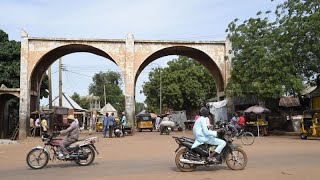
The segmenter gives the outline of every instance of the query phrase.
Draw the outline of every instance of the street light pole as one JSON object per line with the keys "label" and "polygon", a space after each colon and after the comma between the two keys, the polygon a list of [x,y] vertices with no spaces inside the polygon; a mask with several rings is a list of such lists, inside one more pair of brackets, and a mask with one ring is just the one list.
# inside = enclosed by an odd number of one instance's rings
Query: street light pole
{"label": "street light pole", "polygon": [[162,79],[161,72],[162,74],[161,68],[159,68],[160,74],[160,116],[162,112]]}

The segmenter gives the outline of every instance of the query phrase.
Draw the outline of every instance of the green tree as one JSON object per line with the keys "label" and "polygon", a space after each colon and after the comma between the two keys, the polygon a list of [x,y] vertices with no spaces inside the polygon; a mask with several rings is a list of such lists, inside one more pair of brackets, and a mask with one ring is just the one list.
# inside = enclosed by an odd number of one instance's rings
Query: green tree
{"label": "green tree", "polygon": [[89,110],[90,108],[90,100],[86,97],[80,96],[78,93],[74,92],[74,93],[71,97],[74,101],[80,105],[83,109],[85,109]]}
{"label": "green tree", "polygon": [[104,88],[105,86],[106,96],[106,102],[109,103],[116,108],[118,112],[120,112],[124,111],[125,103],[125,98],[120,87],[122,83],[122,81],[121,74],[117,72],[112,71],[108,71],[106,72],[100,72],[94,75],[93,77],[93,81],[89,86],[89,94],[91,94],[95,96],[99,96],[101,101],[101,104],[104,104],[104,98],[105,100],[104,93]]}
{"label": "green tree", "polygon": [[4,31],[0,30],[0,84],[4,84],[5,85],[9,88],[19,88],[20,76],[20,42],[13,41],[9,41],[8,35]]}
{"label": "green tree", "polygon": [[145,109],[144,103],[138,102],[136,102],[135,105],[135,113],[137,114],[143,110]]}
{"label": "green tree", "polygon": [[146,97],[147,110],[150,112],[159,112],[160,96],[160,74],[161,72],[162,90],[161,88],[162,97],[163,113],[168,109],[181,110],[185,110],[189,111],[199,107],[208,99],[216,96],[216,87],[214,82],[212,76],[206,68],[196,61],[190,58],[182,56],[177,57],[179,58],[168,62],[168,67],[164,68],[156,68],[151,72],[149,74],[149,81],[143,85],[143,92]]}
{"label": "green tree", "polygon": [[[232,60],[232,69],[231,77],[227,86],[227,95],[232,96],[243,96],[253,94],[257,96],[261,103],[268,98],[279,98],[285,94],[292,95],[297,95],[302,91],[305,78],[309,79],[315,77],[315,73],[319,70],[319,58],[315,56],[310,52],[316,52],[316,48],[313,50],[306,45],[302,45],[305,49],[299,48],[298,44],[304,42],[300,39],[305,39],[306,34],[299,34],[299,27],[306,25],[304,21],[308,22],[309,18],[314,19],[305,13],[301,13],[306,17],[299,20],[295,17],[290,15],[290,11],[296,11],[300,2],[292,0],[278,6],[276,11],[277,17],[276,21],[271,21],[266,17],[264,17],[262,12],[257,12],[257,18],[251,18],[238,25],[238,18],[228,25],[229,37],[232,43],[232,48],[234,56]],[[319,33],[313,33],[316,35],[319,43]],[[288,4],[294,3],[297,6],[288,6]],[[272,11],[266,11],[266,16]],[[294,23],[288,23],[293,20],[297,21]],[[308,60],[306,54],[310,55]],[[319,22],[314,22],[318,26]],[[302,1],[305,3],[308,1]]]}
{"label": "green tree", "polygon": [[[0,29],[0,85],[3,84],[7,87],[10,88],[19,88],[20,86],[20,42],[15,41],[13,40],[9,41],[8,35],[4,31]],[[40,91],[40,98],[47,97],[48,97],[48,76],[46,75],[43,80],[41,84]]]}
{"label": "green tree", "polygon": [[315,85],[316,83],[316,75],[319,74],[320,68],[320,20],[320,0],[288,0],[278,6],[275,12],[277,19],[276,23],[278,23],[281,34],[279,41],[282,42],[280,47],[283,53],[283,57],[290,60],[298,74],[303,76],[305,81],[310,84]]}

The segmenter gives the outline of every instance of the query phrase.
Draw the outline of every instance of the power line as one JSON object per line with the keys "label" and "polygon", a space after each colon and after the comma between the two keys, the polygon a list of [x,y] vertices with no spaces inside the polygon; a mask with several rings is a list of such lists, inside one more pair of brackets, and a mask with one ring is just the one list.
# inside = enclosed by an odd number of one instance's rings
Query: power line
{"label": "power line", "polygon": [[82,74],[68,70],[65,70],[65,71],[79,75],[85,76],[91,78],[93,77],[91,76],[87,76],[89,75]]}

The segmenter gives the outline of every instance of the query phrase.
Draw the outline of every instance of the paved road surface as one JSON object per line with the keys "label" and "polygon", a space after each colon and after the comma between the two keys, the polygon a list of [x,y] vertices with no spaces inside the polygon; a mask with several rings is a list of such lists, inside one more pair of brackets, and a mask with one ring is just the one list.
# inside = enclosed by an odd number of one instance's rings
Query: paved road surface
{"label": "paved road surface", "polygon": [[[209,179],[230,180],[242,179],[249,180],[272,180],[276,179],[287,180],[315,180],[320,178],[320,139],[308,140],[302,140],[297,137],[291,136],[273,136],[256,138],[254,145],[242,147],[247,153],[249,160],[246,169],[239,171],[234,171],[229,169],[225,164],[212,167],[204,167],[198,168],[193,172],[180,172],[176,167],[174,163],[174,151],[177,146],[171,135],[192,137],[191,132],[172,132],[169,136],[165,135],[161,135],[157,132],[138,132],[133,136],[129,136],[122,138],[100,138],[97,147],[100,152],[95,161],[91,166],[85,167],[80,167],[71,162],[49,162],[45,168],[40,170],[31,170],[27,165],[25,161],[26,155],[33,146],[43,144],[39,138],[31,138],[22,143],[14,144],[4,144],[0,145],[0,180],[32,180],[39,179],[52,180],[75,179],[82,180],[86,179],[95,180],[110,180],[114,179],[121,180],[137,179],[142,180],[146,179],[150,180],[211,180]],[[101,137],[101,134],[93,133],[95,134],[83,133],[81,137],[96,136]]]}

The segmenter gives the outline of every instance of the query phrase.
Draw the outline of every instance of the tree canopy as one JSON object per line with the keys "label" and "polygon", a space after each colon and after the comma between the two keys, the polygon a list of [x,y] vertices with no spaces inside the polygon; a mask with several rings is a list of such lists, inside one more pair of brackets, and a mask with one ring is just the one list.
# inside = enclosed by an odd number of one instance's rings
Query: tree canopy
{"label": "tree canopy", "polygon": [[137,114],[143,110],[145,109],[144,103],[138,102],[136,102],[135,105],[135,113]]}
{"label": "tree canopy", "polygon": [[298,95],[303,89],[303,82],[311,83],[314,82],[316,76],[319,72],[319,50],[320,32],[319,1],[307,0],[303,1],[295,0],[290,0],[279,5],[275,11],[276,19],[272,21],[267,17],[271,14],[271,10],[264,13],[258,12],[256,18],[251,18],[241,23],[236,19],[228,25],[227,33],[229,32],[228,37],[232,43],[232,52],[234,56],[232,60],[232,70],[231,77],[227,86],[227,95],[232,96],[243,96],[251,94],[255,95],[262,101],[268,98],[279,98],[285,94],[294,95]]}
{"label": "tree canopy", "polygon": [[4,84],[6,87],[11,88],[19,88],[20,76],[20,42],[13,41],[9,41],[8,35],[4,31],[0,30],[0,84]]}
{"label": "tree canopy", "polygon": [[125,103],[125,98],[120,87],[122,83],[122,81],[121,74],[117,72],[112,71],[109,71],[105,72],[100,72],[94,75],[92,79],[93,81],[89,86],[89,94],[91,94],[95,96],[99,96],[101,101],[101,104],[104,104],[104,98],[105,100],[104,93],[104,88],[105,86],[106,96],[106,102],[112,104],[118,112],[120,112],[124,111]]}
{"label": "tree canopy", "polygon": [[[20,86],[20,42],[19,42],[12,40],[10,41],[7,33],[0,29],[0,85],[3,84],[7,87],[10,88],[19,88]],[[48,77],[47,75],[43,78],[42,83],[40,89],[40,98],[47,97],[48,97]]]}
{"label": "tree canopy", "polygon": [[90,108],[90,100],[86,97],[81,96],[77,93],[75,91],[74,93],[71,97],[74,101],[80,105],[80,108],[81,106],[84,110],[85,109],[89,110]]}
{"label": "tree canopy", "polygon": [[212,76],[207,69],[195,60],[183,56],[179,56],[178,59],[174,59],[168,63],[168,67],[164,68],[154,68],[149,74],[149,81],[143,85],[143,92],[146,97],[147,110],[150,112],[155,112],[159,113],[160,101],[160,72],[161,74],[161,90],[162,98],[163,114],[167,109],[182,110],[192,110],[195,108],[199,108],[207,99],[212,98],[216,96],[216,87]]}

